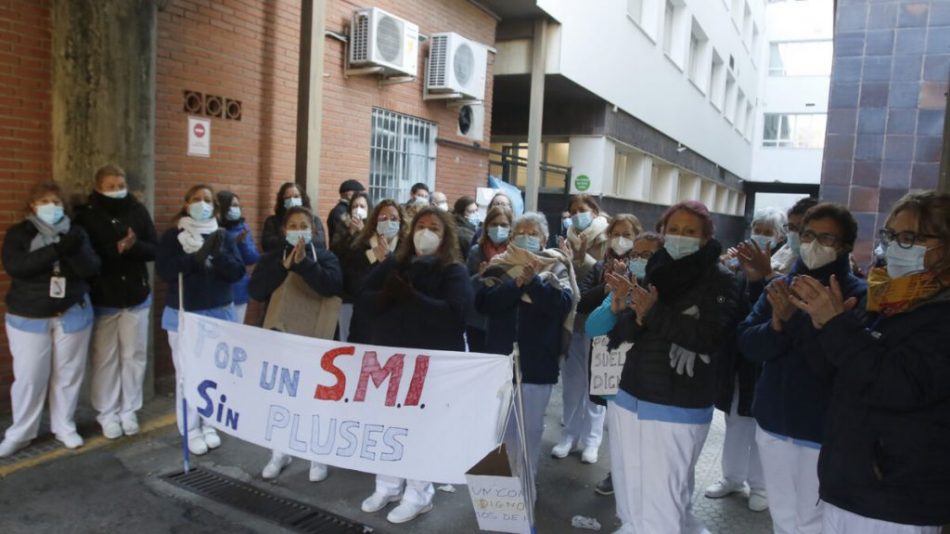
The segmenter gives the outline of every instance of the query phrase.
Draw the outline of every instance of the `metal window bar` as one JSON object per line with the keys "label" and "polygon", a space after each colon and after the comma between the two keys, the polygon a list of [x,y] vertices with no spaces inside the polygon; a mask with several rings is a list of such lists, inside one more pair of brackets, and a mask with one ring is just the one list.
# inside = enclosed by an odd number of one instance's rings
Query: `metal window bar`
{"label": "metal window bar", "polygon": [[413,183],[420,182],[427,184],[430,188],[434,187],[436,152],[435,142],[437,125],[417,118],[377,108],[373,108],[372,123],[370,166],[370,197],[374,203],[386,198],[391,198],[400,202],[408,198],[410,188]]}

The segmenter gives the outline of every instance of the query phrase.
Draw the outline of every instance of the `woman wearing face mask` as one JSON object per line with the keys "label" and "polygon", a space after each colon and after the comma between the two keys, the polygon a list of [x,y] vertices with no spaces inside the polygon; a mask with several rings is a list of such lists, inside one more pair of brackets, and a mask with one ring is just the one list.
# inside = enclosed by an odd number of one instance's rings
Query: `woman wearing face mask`
{"label": "woman wearing face mask", "polygon": [[[274,215],[269,216],[265,219],[262,232],[262,250],[266,252],[283,248],[284,239],[282,225],[287,210],[292,207],[301,206],[312,210],[309,197],[306,192],[300,188],[293,182],[287,182],[282,184],[277,194],[274,210]],[[311,226],[314,233],[312,242],[317,249],[327,249],[325,230],[322,222],[316,216]]]}
{"label": "woman wearing face mask", "polygon": [[[471,282],[458,253],[458,240],[453,222],[448,213],[433,207],[424,207],[418,211],[410,226],[413,234],[401,243],[396,253],[372,269],[365,279],[365,287],[358,297],[357,308],[373,325],[368,341],[373,344],[414,349],[464,351],[465,314],[472,301]],[[391,523],[404,523],[432,510],[433,486],[430,482],[377,475],[374,493],[362,502],[362,511],[369,513],[380,511],[390,502],[402,501],[386,517]]]}
{"label": "woman wearing face mask", "polygon": [[405,216],[402,206],[390,199],[384,199],[377,204],[363,226],[363,230],[354,238],[350,247],[337,249],[337,254],[343,268],[344,278],[343,300],[353,302],[354,306],[346,341],[358,343],[369,343],[370,334],[374,327],[356,305],[356,298],[364,286],[365,278],[372,268],[383,262],[395,252],[405,236]]}
{"label": "woman wearing face mask", "polygon": [[0,458],[9,456],[28,445],[37,436],[44,400],[49,397],[51,431],[70,450],[83,446],[83,440],[75,429],[74,416],[85,367],[93,319],[93,310],[88,295],[89,287],[85,280],[97,274],[101,265],[84,230],[70,222],[59,186],[50,180],[36,184],[32,189],[28,217],[8,230],[3,241],[2,256],[3,266],[12,279],[6,298],[6,331],[13,360],[14,381],[10,390],[13,422],[0,445]]}
{"label": "woman wearing face mask", "polygon": [[[768,502],[759,454],[755,441],[755,422],[751,412],[755,385],[762,365],[743,358],[738,349],[736,335],[731,335],[720,353],[719,370],[719,391],[715,406],[725,413],[726,429],[721,460],[722,478],[705,489],[706,498],[721,498],[743,491],[747,482],[749,487],[748,509],[757,512],[767,510]],[[750,241],[742,242],[729,252],[738,261],[737,279],[739,294],[737,321],[745,317],[760,297],[768,277],[780,275],[781,264],[769,260],[784,243],[785,213],[775,208],[762,208],[755,211],[751,227]]]}
{"label": "woman wearing face mask", "polygon": [[[251,266],[256,264],[260,257],[248,225],[242,215],[241,205],[239,197],[230,191],[218,191],[217,196],[220,212],[218,223],[232,237],[237,245],[242,260],[245,266]],[[235,322],[244,324],[249,298],[247,286],[250,278],[246,273],[239,281],[232,286],[235,311]]]}
{"label": "woman wearing face mask", "polygon": [[147,263],[154,260],[157,247],[157,233],[147,209],[134,196],[129,195],[124,171],[116,165],[106,165],[98,170],[95,177],[95,188],[86,206],[77,213],[76,223],[84,228],[103,263],[100,273],[90,281],[90,294],[96,317],[90,350],[92,355],[91,400],[104,436],[109,439],[136,434],[139,429],[136,413],[142,406],[143,383],[147,365],[147,350],[150,310],[152,301]]}
{"label": "woman wearing face mask", "polygon": [[[250,294],[255,300],[266,303],[282,286],[284,291],[300,291],[295,299],[306,299],[314,311],[315,320],[321,315],[321,306],[325,299],[340,294],[343,288],[343,276],[338,259],[332,252],[315,248],[312,243],[312,213],[304,207],[293,207],[287,210],[283,228],[285,240],[284,249],[268,252],[262,257],[251,277],[249,287]],[[335,321],[321,321],[317,320],[317,331],[311,328],[314,323],[308,322],[279,329],[288,333],[331,339],[334,333]],[[277,478],[282,469],[291,463],[292,457],[273,450],[271,458],[262,470],[262,478],[269,480]],[[309,481],[316,482],[326,479],[328,472],[326,464],[311,462]],[[300,326],[300,331],[293,327]]]}
{"label": "woman wearing face mask", "polygon": [[467,196],[461,196],[455,203],[453,209],[453,216],[456,226],[459,238],[459,246],[463,261],[466,260],[475,234],[481,229],[478,208],[474,198]]}
{"label": "woman wearing face mask", "polygon": [[722,248],[713,237],[713,221],[706,207],[698,201],[686,201],[668,208],[658,224],[664,239],[664,248],[654,254],[647,264],[644,281],[613,276],[611,311],[617,320],[609,335],[612,348],[623,342],[633,343],[627,354],[614,406],[608,412],[611,437],[625,446],[611,449],[613,482],[618,513],[625,521],[619,532],[703,532],[703,525],[692,513],[691,497],[695,465],[709,430],[716,391],[716,370],[712,360],[721,346],[734,313],[736,293],[734,276],[718,261]]}
{"label": "woman wearing face mask", "polygon": [[[489,210],[486,216],[485,232],[480,239],[478,244],[474,245],[468,253],[467,266],[476,292],[480,281],[480,276],[493,258],[507,250],[513,221],[513,216],[509,208],[497,207]],[[466,335],[469,351],[474,352],[484,352],[488,318],[473,307],[467,312],[466,325]]]}
{"label": "woman wearing face mask", "polygon": [[[331,249],[342,264],[346,264],[348,255],[353,251],[353,245],[362,233],[365,227],[371,208],[368,196],[365,192],[358,192],[353,194],[347,206],[347,210],[342,215],[336,227],[336,233],[332,236]],[[343,303],[339,315],[339,323],[337,335],[338,340],[345,341],[349,339],[353,313],[353,295],[345,291],[342,295]]]}
{"label": "woman wearing face mask", "polygon": [[847,310],[860,303],[848,295],[838,274],[828,284],[804,277],[794,282],[792,303],[805,314],[816,331],[822,357],[837,371],[818,466],[821,499],[824,503],[822,532],[833,534],[938,534],[950,520],[950,462],[946,453],[950,444],[950,251],[950,194],[931,192],[908,193],[894,205],[880,233],[887,265],[870,271],[866,308],[872,315],[865,324]]}
{"label": "woman wearing face mask", "polygon": [[[165,308],[162,317],[162,328],[166,330],[176,372],[176,383],[181,384],[181,351],[178,345],[179,277],[183,280],[184,310],[202,315],[230,321],[235,321],[232,291],[232,285],[246,275],[245,267],[234,239],[218,226],[217,217],[220,211],[212,187],[199,183],[188,190],[175,227],[165,232],[160,241],[156,261],[156,271],[168,284]],[[219,446],[221,441],[213,427],[204,425],[197,413],[196,406],[189,404],[187,417],[188,447],[193,454],[200,455]],[[179,433],[185,434],[181,413],[181,387],[176,387],[176,411]]]}
{"label": "woman wearing face mask", "polygon": [[[526,443],[522,444],[518,436],[516,416],[512,414],[504,437],[513,470],[525,477],[527,469],[535,481],[540,453],[544,414],[554,385],[558,380],[560,356],[566,348],[563,341],[573,325],[574,300],[579,293],[570,261],[559,249],[541,249],[548,238],[547,220],[541,213],[529,212],[515,219],[512,239],[506,251],[494,257],[484,271],[476,297],[476,309],[488,317],[485,352],[510,355],[516,342],[519,348]],[[530,465],[525,468],[523,458],[526,450]]]}
{"label": "woman wearing face mask", "polygon": [[757,423],[756,440],[762,465],[774,529],[779,533],[800,533],[821,532],[822,522],[818,491],[817,466],[819,451],[824,441],[824,427],[834,381],[834,368],[824,360],[824,350],[818,340],[818,332],[807,315],[796,309],[793,303],[796,293],[791,281],[806,276],[827,285],[834,275],[847,299],[861,299],[866,291],[866,284],[851,274],[848,257],[857,235],[857,224],[849,211],[843,206],[825,203],[811,208],[804,216],[801,237],[801,256],[790,274],[772,281],[751,312],[739,326],[739,348],[743,356],[751,361],[764,364],[756,385],[752,413]]}
{"label": "woman wearing face mask", "polygon": [[[498,192],[493,196],[486,209],[486,213],[496,207],[505,208],[514,213],[511,200],[506,193]],[[470,248],[478,244],[481,240],[483,231],[483,227],[479,226],[472,237],[469,247]]]}

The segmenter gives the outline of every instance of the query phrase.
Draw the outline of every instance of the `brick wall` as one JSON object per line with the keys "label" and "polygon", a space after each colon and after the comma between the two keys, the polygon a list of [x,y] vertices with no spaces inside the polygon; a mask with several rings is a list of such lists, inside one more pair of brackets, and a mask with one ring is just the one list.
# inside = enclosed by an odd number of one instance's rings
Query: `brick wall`
{"label": "brick wall", "polygon": [[[0,185],[5,193],[0,198],[0,239],[4,238],[7,228],[23,219],[28,189],[32,184],[42,179],[51,179],[52,157],[51,118],[51,55],[50,6],[48,1],[20,2],[13,0],[1,0],[0,5],[0,148]],[[0,412],[5,412],[9,406],[8,390],[12,381],[12,363],[4,330],[0,328]],[[0,295],[5,295],[9,287],[9,278],[5,271],[0,271]],[[5,313],[5,307],[0,301],[0,314]]]}

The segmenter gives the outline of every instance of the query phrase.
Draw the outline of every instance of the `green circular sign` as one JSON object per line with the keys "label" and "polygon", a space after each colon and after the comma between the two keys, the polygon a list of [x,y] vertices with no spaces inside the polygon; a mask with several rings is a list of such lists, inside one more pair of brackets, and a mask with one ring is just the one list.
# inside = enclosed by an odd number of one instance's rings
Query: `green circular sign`
{"label": "green circular sign", "polygon": [[575,180],[575,188],[579,191],[585,191],[589,189],[591,184],[590,179],[587,175],[578,175]]}

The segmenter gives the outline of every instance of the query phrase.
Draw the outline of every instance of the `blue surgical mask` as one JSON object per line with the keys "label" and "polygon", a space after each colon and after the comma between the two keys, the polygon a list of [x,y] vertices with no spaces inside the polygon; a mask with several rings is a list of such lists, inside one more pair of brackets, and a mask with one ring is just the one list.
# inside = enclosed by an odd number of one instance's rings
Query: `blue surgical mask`
{"label": "blue surgical mask", "polygon": [[772,240],[769,236],[759,235],[754,234],[750,236],[750,240],[756,243],[762,251],[769,252],[772,246]]}
{"label": "blue surgical mask", "polygon": [[628,264],[628,269],[630,273],[636,276],[638,280],[642,280],[646,274],[646,267],[649,260],[642,258],[637,258],[632,260]]}
{"label": "blue surgical mask", "polygon": [[563,218],[562,221],[562,227],[565,231],[571,228],[573,224],[571,218]]}
{"label": "blue surgical mask", "polygon": [[214,209],[212,204],[202,201],[197,201],[189,205],[189,215],[197,221],[205,221],[210,219],[213,215]]}
{"label": "blue surgical mask", "polygon": [[800,246],[801,248],[800,234],[797,232],[789,232],[787,235],[787,241],[791,250],[796,256],[800,256]]}
{"label": "blue surgical mask", "polygon": [[541,248],[541,241],[539,237],[526,234],[519,234],[514,237],[513,245],[519,248],[533,252],[538,252]]}
{"label": "blue surgical mask", "polygon": [[466,217],[466,219],[469,223],[470,224],[477,227],[479,225],[480,221],[479,215],[477,213]]}
{"label": "blue surgical mask", "polygon": [[666,235],[664,238],[664,247],[671,257],[675,260],[685,257],[698,251],[700,247],[700,239],[695,237],[682,236],[676,235]]}
{"label": "blue surgical mask", "polygon": [[378,233],[387,239],[391,239],[399,233],[400,227],[400,223],[397,221],[393,221],[379,220],[376,229]]}
{"label": "blue surgical mask", "polygon": [[507,241],[509,236],[510,228],[505,226],[492,226],[488,228],[488,235],[490,240],[496,245],[501,244]]}
{"label": "blue surgical mask", "polygon": [[885,252],[887,274],[892,278],[898,278],[911,274],[924,271],[924,258],[928,249],[922,245],[914,245],[908,249],[901,248],[896,242],[892,242],[887,246]]}
{"label": "blue surgical mask", "polygon": [[283,203],[285,209],[289,209],[293,207],[298,207],[303,205],[303,201],[301,197],[290,197],[283,200],[285,201]]}
{"label": "blue surgical mask", "polygon": [[52,226],[58,223],[64,216],[64,206],[50,203],[39,205],[36,209],[36,217],[48,225]]}
{"label": "blue surgical mask", "polygon": [[228,220],[233,221],[238,221],[241,217],[241,208],[236,206],[231,206],[228,211],[226,216]]}
{"label": "blue surgical mask", "polygon": [[593,215],[592,212],[587,211],[585,212],[579,212],[571,217],[574,226],[576,226],[578,231],[583,231],[587,229],[590,225],[593,219]]}
{"label": "blue surgical mask", "polygon": [[309,245],[312,241],[312,232],[309,228],[305,230],[286,230],[286,240],[288,244],[292,246],[296,246],[301,238],[305,239],[304,240],[305,244]]}
{"label": "blue surgical mask", "polygon": [[101,194],[107,197],[114,199],[123,199],[127,197],[128,192],[127,188],[114,191],[102,192]]}

